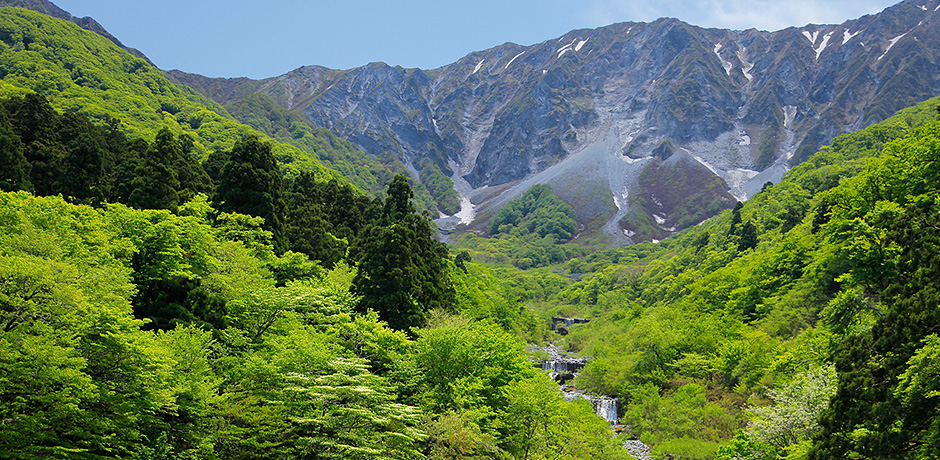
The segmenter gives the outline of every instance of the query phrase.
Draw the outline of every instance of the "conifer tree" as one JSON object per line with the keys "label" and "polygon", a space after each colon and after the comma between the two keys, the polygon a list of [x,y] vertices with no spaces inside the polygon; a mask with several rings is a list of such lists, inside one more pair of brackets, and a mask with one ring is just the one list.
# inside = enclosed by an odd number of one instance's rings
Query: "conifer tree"
{"label": "conifer tree", "polygon": [[180,148],[172,134],[168,129],[164,127],[157,135],[155,141],[148,150],[142,162],[136,170],[136,176],[132,181],[132,191],[128,199],[129,205],[143,209],[168,209],[174,212],[180,203],[178,191],[180,184],[176,170],[172,167],[173,161],[180,153]]}
{"label": "conifer tree", "polygon": [[264,228],[272,232],[275,250],[280,253],[285,251],[287,245],[283,225],[284,203],[282,193],[282,177],[272,151],[271,143],[263,142],[256,136],[249,136],[235,143],[226,162],[221,169],[216,201],[220,210],[227,212],[236,212],[264,218]]}
{"label": "conifer tree", "polygon": [[418,215],[411,201],[413,193],[404,176],[398,175],[389,186],[380,218],[364,230],[353,250],[353,258],[358,264],[359,269],[353,284],[353,291],[362,296],[359,307],[363,311],[373,310],[393,328],[403,330],[424,324],[426,311],[436,308],[451,308],[455,297],[454,288],[446,270],[447,247],[434,240],[428,215]]}
{"label": "conifer tree", "polygon": [[32,185],[29,180],[30,165],[27,161],[23,153],[23,146],[20,140],[6,123],[0,123],[0,191],[32,190]]}

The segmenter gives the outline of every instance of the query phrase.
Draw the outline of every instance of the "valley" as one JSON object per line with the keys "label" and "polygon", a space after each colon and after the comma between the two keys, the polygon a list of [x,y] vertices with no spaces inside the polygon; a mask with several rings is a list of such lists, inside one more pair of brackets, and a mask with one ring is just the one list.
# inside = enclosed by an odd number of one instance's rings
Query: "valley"
{"label": "valley", "polygon": [[939,0],[906,0],[875,14],[832,25],[812,24],[775,31],[704,29],[671,18],[578,30],[527,47],[510,43],[473,53],[438,69],[409,69],[378,63],[342,70],[309,65],[270,79],[219,79],[159,68],[90,18],[77,18],[44,0],[0,0],[0,411],[0,456],[5,458],[160,459],[730,459],[936,458],[940,449],[940,404],[937,399],[940,350],[940,75]]}

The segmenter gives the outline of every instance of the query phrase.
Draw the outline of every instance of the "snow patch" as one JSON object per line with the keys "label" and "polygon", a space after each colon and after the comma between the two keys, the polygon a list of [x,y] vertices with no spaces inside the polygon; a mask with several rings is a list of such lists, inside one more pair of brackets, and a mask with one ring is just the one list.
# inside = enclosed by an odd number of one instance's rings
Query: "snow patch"
{"label": "snow patch", "polygon": [[829,41],[831,37],[834,32],[830,32],[825,35],[824,36],[822,41],[818,48],[814,48],[816,52],[816,60],[818,60],[820,55],[826,48]]}
{"label": "snow patch", "polygon": [[438,126],[437,120],[434,118],[431,119],[431,120],[436,132],[440,134],[440,130]]}
{"label": "snow patch", "polygon": [[784,126],[786,128],[790,128],[791,124],[794,119],[797,112],[797,106],[784,106],[784,113],[785,117]]}
{"label": "snow patch", "polygon": [[739,131],[739,145],[743,145],[745,146],[750,145],[751,141],[751,140],[746,131],[742,129],[742,130]]}
{"label": "snow patch", "polygon": [[811,45],[811,46],[815,47],[815,45],[818,35],[818,31],[813,32],[811,33],[807,31],[803,31],[802,33],[809,41]]}
{"label": "snow patch", "polygon": [[580,51],[583,46],[587,43],[589,39],[584,39],[586,40],[579,41],[577,45],[575,46],[575,50],[576,52]]}
{"label": "snow patch", "polygon": [[630,237],[634,236],[636,233],[636,232],[626,229],[624,229],[623,232],[625,236]]}
{"label": "snow patch", "polygon": [[576,37],[575,39],[571,41],[572,42],[560,48],[556,51],[558,54],[558,58],[561,58],[567,51],[571,49],[571,48],[578,40]]}
{"label": "snow patch", "polygon": [[744,201],[748,198],[746,192],[744,192],[744,187],[747,182],[759,174],[759,172],[757,171],[740,168],[736,168],[726,172],[724,178],[730,189],[730,193],[739,201]]}
{"label": "snow patch", "polygon": [[848,29],[845,29],[843,33],[843,38],[842,45],[844,45],[851,39],[857,35],[861,32],[861,30],[857,31],[854,33],[850,33]]}
{"label": "snow patch", "polygon": [[738,58],[744,65],[742,71],[745,77],[750,81],[753,79],[753,75],[749,72],[754,68],[754,63],[749,62],[744,58],[744,54],[742,50],[738,50],[736,54]]}
{"label": "snow patch", "polygon": [[543,75],[547,74],[547,70],[543,69],[542,71],[542,75]]}
{"label": "snow patch", "polygon": [[653,239],[650,241],[654,244],[658,244],[660,241],[661,240]]}
{"label": "snow patch", "polygon": [[927,7],[922,5],[923,6],[919,6],[917,7],[923,10],[923,11],[927,11],[928,9]]}
{"label": "snow patch", "polygon": [[453,215],[459,219],[459,223],[468,224],[472,222],[475,217],[475,207],[472,203],[468,197],[461,196],[461,207],[459,211]]}
{"label": "snow patch", "polygon": [[713,50],[714,54],[718,57],[722,65],[726,72],[726,74],[730,76],[730,72],[733,66],[733,65],[730,61],[726,61],[719,53],[722,47],[721,42],[715,45]]}
{"label": "snow patch", "polygon": [[665,224],[666,220],[665,217],[657,215],[658,214],[653,214],[653,216],[657,224],[661,226]]}
{"label": "snow patch", "polygon": [[940,10],[940,5],[938,5],[934,10],[935,12],[939,10]]}
{"label": "snow patch", "polygon": [[478,72],[481,68],[486,59],[482,59],[476,66],[473,72],[472,73],[474,74]]}
{"label": "snow patch", "polygon": [[878,57],[877,61],[879,61],[887,55],[887,54],[894,45],[908,33],[906,31],[905,33],[893,38],[889,40],[889,44],[881,56]]}
{"label": "snow patch", "polygon": [[525,53],[525,51],[522,51],[516,55],[505,65],[504,69],[508,68],[516,59]]}

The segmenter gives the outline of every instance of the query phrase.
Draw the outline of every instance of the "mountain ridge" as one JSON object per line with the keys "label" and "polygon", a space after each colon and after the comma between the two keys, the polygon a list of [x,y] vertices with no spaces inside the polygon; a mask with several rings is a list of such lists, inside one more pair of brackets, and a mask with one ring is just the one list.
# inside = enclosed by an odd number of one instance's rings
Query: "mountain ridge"
{"label": "mountain ridge", "polygon": [[124,49],[134,56],[145,60],[152,65],[156,67],[150,59],[136,48],[126,46],[116,37],[111,34],[99,23],[91,17],[85,17],[79,18],[60,8],[47,0],[0,0],[0,7],[6,6],[23,8],[42,13],[59,19],[63,19],[71,22],[86,30],[96,33],[106,38],[119,47]]}
{"label": "mountain ridge", "polygon": [[[740,201],[757,192],[767,181],[777,181],[788,168],[801,162],[834,136],[878,122],[897,110],[940,92],[937,22],[939,2],[907,0],[878,13],[832,25],[809,25],[776,31],[707,29],[667,18],[648,23],[626,22],[595,29],[582,29],[530,46],[509,43],[470,53],[454,63],[432,70],[408,69],[377,63],[342,71],[311,65],[265,80],[209,79],[171,71],[168,75],[224,105],[250,93],[263,93],[285,108],[305,115],[314,125],[323,126],[372,155],[393,155],[416,173],[418,162],[427,157],[454,181],[456,190],[474,205],[473,214],[482,216],[524,191],[533,178],[554,180],[555,190],[566,202],[586,193],[594,184],[606,182],[609,192],[602,205],[576,206],[581,223],[623,221],[630,213],[652,219],[653,212],[630,198],[643,193],[635,179],[664,141],[684,150],[727,183],[729,191]],[[561,165],[568,158],[593,147],[606,149],[606,164],[590,176],[544,173]],[[609,225],[606,233],[623,243],[634,242]],[[712,195],[711,204],[725,199]]]}

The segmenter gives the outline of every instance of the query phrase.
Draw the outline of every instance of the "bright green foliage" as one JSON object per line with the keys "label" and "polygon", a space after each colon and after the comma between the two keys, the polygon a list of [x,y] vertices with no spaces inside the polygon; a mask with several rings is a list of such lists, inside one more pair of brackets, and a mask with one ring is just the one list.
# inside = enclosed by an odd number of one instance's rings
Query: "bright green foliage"
{"label": "bright green foliage", "polygon": [[[464,316],[476,320],[491,319],[501,326],[504,330],[512,332],[519,336],[534,338],[542,332],[540,322],[530,310],[519,305],[518,300],[508,292],[492,272],[481,266],[467,261],[462,263],[463,269],[452,270],[452,274],[456,295],[456,303],[458,311]],[[463,252],[454,257],[459,264],[461,260],[461,254],[468,254]]]}
{"label": "bright green foliage", "polygon": [[768,395],[773,402],[773,406],[756,407],[749,410],[752,418],[746,431],[747,438],[763,446],[764,454],[790,458],[803,458],[811,444],[812,437],[819,431],[819,417],[829,404],[829,400],[836,392],[836,373],[832,365],[818,366],[797,375],[792,382],[772,391]]}
{"label": "bright green foliage", "polygon": [[460,200],[453,183],[431,159],[426,157],[420,162],[419,176],[421,183],[428,191],[437,204],[437,210],[448,215],[452,215],[460,210]]}
{"label": "bright green foliage", "polygon": [[575,214],[571,207],[552,194],[550,185],[540,184],[532,187],[521,196],[500,209],[490,223],[489,228],[490,238],[483,238],[470,233],[459,237],[458,245],[470,251],[477,260],[494,263],[509,263],[521,269],[526,269],[560,263],[571,258],[587,254],[588,248],[573,243],[561,244],[572,239],[578,230]]}
{"label": "bright green foliage", "polygon": [[[841,138],[809,160],[814,166],[796,166],[780,183],[769,187],[732,211],[654,245],[641,245],[596,253],[568,263],[569,272],[581,274],[579,282],[545,291],[549,314],[592,318],[591,323],[572,327],[567,339],[570,348],[595,357],[580,374],[575,383],[598,394],[620,396],[634,426],[643,427],[645,439],[656,440],[658,452],[689,455],[715,448],[743,425],[746,415],[739,410],[746,401],[766,406],[766,388],[790,383],[792,374],[809,362],[821,367],[840,343],[847,350],[835,355],[840,375],[854,362],[871,360],[874,366],[897,380],[914,352],[908,344],[920,341],[936,321],[925,307],[896,314],[898,323],[890,334],[878,325],[892,319],[890,298],[902,299],[900,287],[905,285],[904,305],[929,305],[932,288],[925,267],[932,267],[934,200],[916,196],[933,193],[935,153],[933,102],[928,102],[870,128]],[[901,441],[871,435],[888,432],[888,425],[910,427],[908,437],[928,432],[927,426],[890,409],[877,416],[858,400],[892,400],[883,407],[901,406],[890,398],[891,385],[875,384],[870,366],[860,366],[852,378],[854,390],[832,417],[842,434],[820,436],[834,446],[854,432],[857,440],[843,444],[894,446]],[[703,417],[699,409],[677,402],[678,387],[691,380],[705,388],[707,404],[714,404],[714,417]],[[868,358],[872,342],[865,336],[878,333],[898,344],[876,353],[891,360]],[[786,454],[799,458],[809,454],[811,429],[787,447]],[[858,414],[863,432],[845,428],[846,414]],[[684,431],[661,421],[693,420]],[[930,405],[919,406],[917,420],[929,419]],[[883,153],[883,160],[869,160],[868,172],[852,179],[865,168],[866,158]],[[668,415],[647,411],[643,407],[668,408]],[[531,282],[529,289],[547,289]]]}
{"label": "bright green foliage", "polygon": [[3,306],[2,329],[4,379],[2,389],[4,421],[0,438],[5,454],[17,459],[49,455],[70,456],[80,458],[129,455],[145,436],[154,436],[162,430],[160,416],[169,405],[174,392],[162,378],[168,364],[151,337],[139,331],[141,322],[132,318],[129,298],[134,289],[130,282],[130,272],[120,259],[128,248],[127,242],[111,237],[107,224],[92,208],[67,206],[61,199],[34,199],[24,193],[0,196],[2,223],[0,278],[0,302]]}
{"label": "bright green foliage", "polygon": [[353,185],[368,193],[375,194],[381,193],[396,174],[408,174],[406,169],[394,170],[375,159],[354,148],[351,143],[337,137],[324,128],[314,126],[303,115],[289,111],[279,106],[264,94],[251,94],[242,99],[229,103],[225,107],[231,115],[241,122],[253,127],[281,142],[292,145],[310,154],[326,167],[338,172]]}
{"label": "bright green foliage", "polygon": [[[737,420],[716,402],[708,401],[705,387],[696,383],[688,383],[678,388],[671,395],[661,396],[657,388],[650,386],[639,387],[634,393],[635,399],[624,413],[623,422],[634,427],[634,432],[639,435],[641,440],[656,445],[661,453],[675,452],[667,443],[683,440],[680,444],[690,444],[696,439],[700,448],[697,458],[707,458],[713,456],[718,446],[718,441],[731,435],[737,427]],[[687,452],[677,452],[683,454]]]}
{"label": "bright green foliage", "polygon": [[936,445],[929,441],[937,403],[928,397],[911,406],[904,403],[910,383],[910,373],[903,387],[899,383],[927,337],[935,333],[940,320],[937,307],[940,301],[936,286],[940,235],[937,231],[940,213],[938,153],[940,149],[940,120],[919,128],[909,136],[886,144],[884,156],[871,161],[859,176],[843,183],[827,195],[830,201],[839,205],[832,207],[828,222],[821,229],[834,228],[847,234],[848,245],[844,252],[851,268],[841,281],[859,291],[862,303],[877,312],[874,323],[869,330],[861,330],[842,343],[835,355],[839,379],[839,390],[821,421],[823,431],[816,440],[810,458],[859,455],[871,458],[895,458],[899,455],[932,458],[937,454]]}
{"label": "bright green foliage", "polygon": [[542,238],[551,235],[557,241],[563,242],[572,238],[577,230],[577,224],[574,211],[571,207],[556,197],[551,191],[551,187],[546,184],[540,184],[532,187],[521,196],[499,210],[489,226],[489,234],[494,235],[502,233],[511,233],[519,236],[535,234]]}
{"label": "bright green foliage", "polygon": [[557,389],[557,384],[542,373],[531,378],[514,382],[504,387],[508,402],[499,414],[506,432],[504,447],[513,458],[528,459],[572,458],[577,459],[631,459],[619,445],[606,421],[595,415],[590,403],[582,398],[568,403]]}
{"label": "bright green foliage", "polygon": [[294,414],[291,418],[298,448],[296,453],[303,456],[315,456],[319,458],[357,459],[412,459],[422,457],[417,444],[427,436],[415,427],[420,413],[413,407],[396,403],[384,380],[368,371],[367,366],[359,359],[335,358],[327,362],[319,376],[296,373],[287,375],[286,402],[289,411]]}
{"label": "bright green foliage", "polygon": [[494,413],[505,405],[507,400],[502,388],[513,382],[531,377],[536,371],[524,357],[523,343],[491,322],[468,323],[457,318],[452,318],[435,327],[419,330],[413,359],[420,376],[421,406],[434,413],[443,413],[449,410],[484,410],[483,416]]}
{"label": "bright green foliage", "polygon": [[[226,150],[244,136],[261,134],[251,128],[232,120],[221,106],[197,94],[189,88],[173,84],[161,72],[142,59],[131,55],[100,35],[82,29],[72,23],[23,9],[5,7],[0,12],[0,30],[4,31],[0,45],[0,95],[20,95],[35,92],[46,96],[56,108],[68,113],[81,113],[92,119],[105,122],[113,118],[120,119],[131,136],[151,139],[165,126],[175,133],[191,135],[194,153],[202,157],[214,150]],[[273,147],[274,154],[290,173],[313,171],[320,179],[340,178],[338,173],[326,170],[312,155],[288,144],[276,143]]]}
{"label": "bright green foliage", "polygon": [[[917,458],[932,458],[940,449],[940,409],[936,401],[940,394],[940,338],[936,333],[924,338],[923,344],[909,361],[906,369],[900,377],[900,381],[894,395],[901,403],[903,408],[910,410],[916,410],[927,418],[929,424],[914,437],[913,441],[917,446],[914,453]],[[930,408],[922,412],[923,407]]]}
{"label": "bright green foliage", "polygon": [[[0,195],[0,343],[0,362],[6,371],[0,379],[3,422],[0,426],[0,444],[6,457],[126,458],[131,456],[182,458],[292,458],[313,453],[344,458],[420,458],[424,434],[418,427],[419,411],[395,400],[398,390],[409,386],[405,363],[411,345],[405,335],[391,330],[374,315],[353,316],[357,299],[349,293],[353,274],[341,263],[331,272],[302,280],[284,280],[284,287],[275,287],[274,274],[264,268],[274,253],[257,228],[232,226],[232,214],[224,228],[214,229],[207,217],[213,213],[204,196],[180,207],[178,216],[163,210],[135,210],[119,204],[100,209],[66,204],[61,198],[34,198],[22,192]],[[201,292],[220,302],[221,323],[211,323],[195,302],[167,303],[173,291],[191,300]],[[146,324],[132,315],[146,307],[162,331],[143,331]],[[198,287],[172,291],[180,279]],[[236,236],[255,245],[229,240],[225,236]],[[196,326],[215,326],[214,332]]]}
{"label": "bright green foliage", "polygon": [[[141,140],[128,141],[116,120],[109,120],[108,126],[97,126],[82,114],[59,114],[43,97],[36,94],[9,98],[0,103],[0,119],[10,120],[8,124],[0,123],[4,127],[12,162],[18,155],[25,164],[15,163],[10,165],[8,184],[18,183],[17,189],[32,190],[41,195],[62,195],[73,202],[95,204],[110,201],[124,202],[139,208],[176,210],[179,204],[192,199],[197,193],[211,193],[213,183],[192,153],[193,142],[191,137],[183,135],[178,138],[167,128],[160,129],[152,145]],[[31,173],[24,178],[16,175],[26,171]]]}

